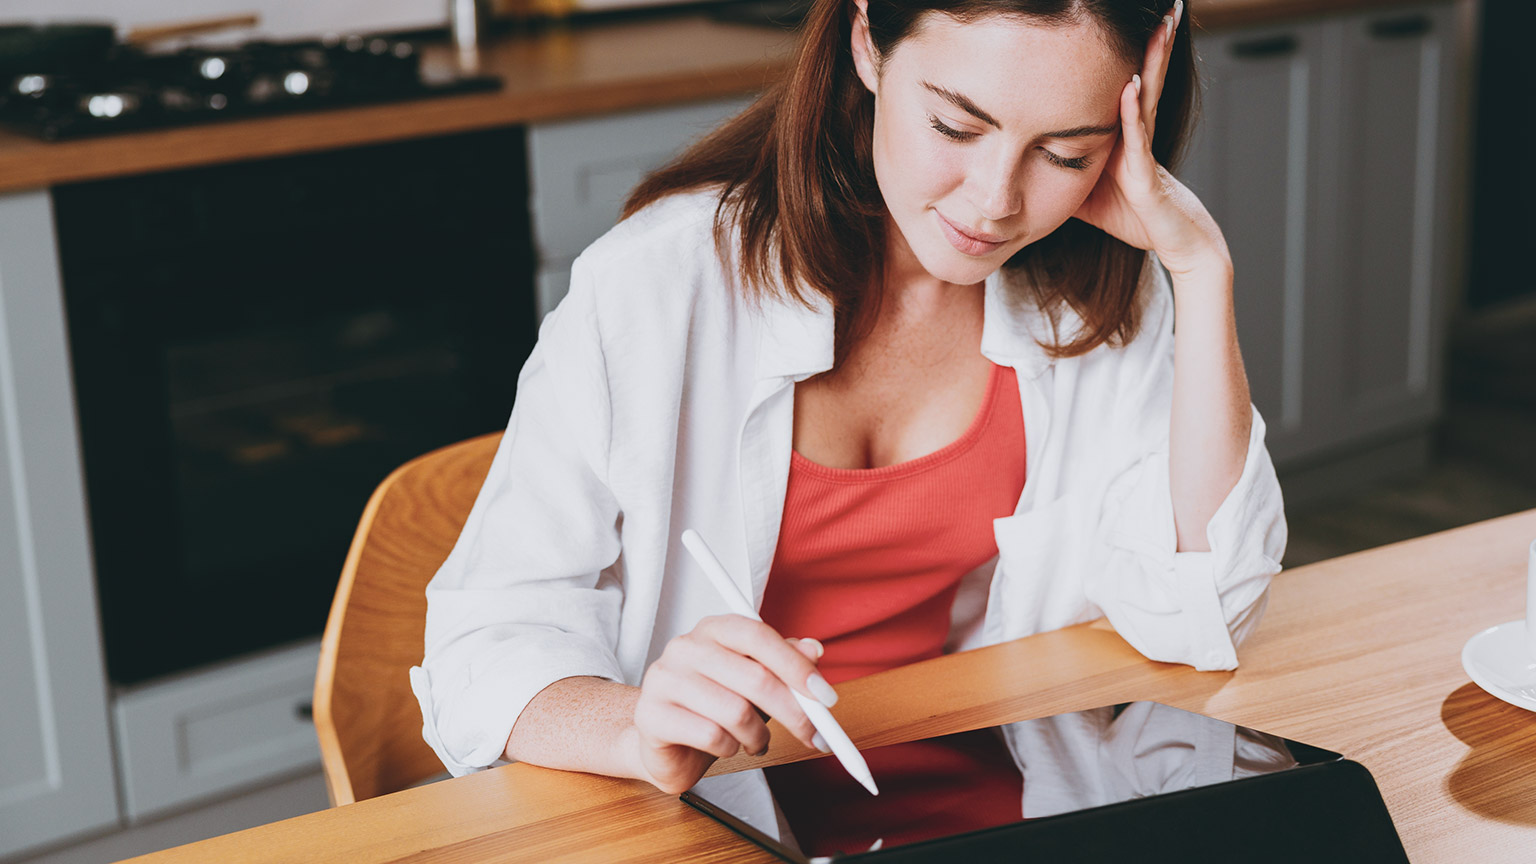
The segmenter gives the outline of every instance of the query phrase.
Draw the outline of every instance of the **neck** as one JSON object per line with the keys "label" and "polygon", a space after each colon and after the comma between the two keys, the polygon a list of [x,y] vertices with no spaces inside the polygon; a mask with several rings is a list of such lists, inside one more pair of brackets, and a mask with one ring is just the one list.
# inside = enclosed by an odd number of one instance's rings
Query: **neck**
{"label": "neck", "polygon": [[897,226],[888,219],[884,280],[880,319],[922,320],[953,313],[958,308],[972,307],[981,301],[983,283],[964,285],[943,281],[928,273],[911,249]]}

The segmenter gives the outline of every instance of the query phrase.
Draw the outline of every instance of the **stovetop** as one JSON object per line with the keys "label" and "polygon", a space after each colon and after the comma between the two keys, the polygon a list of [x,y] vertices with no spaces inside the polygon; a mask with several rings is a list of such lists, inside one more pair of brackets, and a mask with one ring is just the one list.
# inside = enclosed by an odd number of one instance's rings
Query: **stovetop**
{"label": "stovetop", "polygon": [[0,124],[31,135],[52,140],[139,129],[173,127],[222,120],[498,89],[501,79],[482,75],[427,76],[422,70],[417,42],[394,37],[353,35],[312,41],[252,42],[228,48],[189,48],[167,53],[149,53],[121,44],[101,62],[64,73],[22,73],[7,76],[0,97]]}

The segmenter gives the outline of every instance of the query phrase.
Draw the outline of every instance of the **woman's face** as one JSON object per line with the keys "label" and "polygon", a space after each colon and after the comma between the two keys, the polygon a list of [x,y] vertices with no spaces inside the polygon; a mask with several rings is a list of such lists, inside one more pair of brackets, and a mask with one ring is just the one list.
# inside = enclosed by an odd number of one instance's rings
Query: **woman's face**
{"label": "woman's face", "polygon": [[966,23],[931,12],[877,66],[861,14],[853,32],[855,62],[862,80],[875,96],[873,160],[877,180],[896,230],[892,235],[891,264],[898,273],[916,263],[932,277],[954,284],[979,283],[1024,246],[1047,235],[1072,216],[1093,189],[1120,133],[1118,97],[1135,69],[1108,47],[1097,24],[1086,18],[1080,23],[1050,26],[1001,15]]}

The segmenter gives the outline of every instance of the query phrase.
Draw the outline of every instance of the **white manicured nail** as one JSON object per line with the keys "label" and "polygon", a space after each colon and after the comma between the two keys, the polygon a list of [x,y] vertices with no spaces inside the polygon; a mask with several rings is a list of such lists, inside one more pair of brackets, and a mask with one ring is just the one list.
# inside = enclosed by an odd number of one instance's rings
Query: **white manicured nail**
{"label": "white manicured nail", "polygon": [[816,699],[829,708],[835,705],[838,697],[835,691],[819,672],[813,672],[808,678],[806,684],[807,688]]}
{"label": "white manicured nail", "polygon": [[824,646],[819,640],[809,637],[798,637],[800,638],[789,640],[802,644],[808,644],[814,648],[815,658],[817,660],[821,659],[825,652]]}

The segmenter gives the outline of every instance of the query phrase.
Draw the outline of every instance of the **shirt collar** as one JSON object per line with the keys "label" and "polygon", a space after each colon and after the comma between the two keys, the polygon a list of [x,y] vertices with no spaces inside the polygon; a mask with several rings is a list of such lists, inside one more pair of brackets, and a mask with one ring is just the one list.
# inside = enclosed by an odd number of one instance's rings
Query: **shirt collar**
{"label": "shirt collar", "polygon": [[1000,269],[989,276],[985,283],[983,334],[981,348],[982,354],[995,363],[1012,367],[1021,376],[1035,378],[1053,365],[1054,359],[1041,345],[1054,343],[1058,326],[1070,333],[1081,323],[1069,309],[1063,309],[1060,320],[1054,325],[1049,314],[1039,308],[1025,277],[1021,272]]}
{"label": "shirt collar", "polygon": [[[758,379],[786,377],[799,381],[828,370],[834,365],[835,322],[829,299],[806,287],[802,293],[811,302],[807,305],[779,295],[762,299],[763,327],[758,345],[756,371]],[[996,270],[985,282],[983,336],[980,350],[992,362],[1013,367],[1017,373],[1033,379],[1055,362],[1040,345],[1054,340],[1054,330],[1049,316],[1038,308],[1021,276]],[[1059,324],[1071,332],[1073,320],[1062,320]],[[1076,317],[1069,311],[1063,311],[1064,319]]]}
{"label": "shirt collar", "polygon": [[758,345],[756,370],[758,379],[788,377],[798,381],[831,369],[834,364],[834,318],[830,299],[804,287],[802,293],[809,305],[781,295],[762,297],[761,308],[764,320]]}

